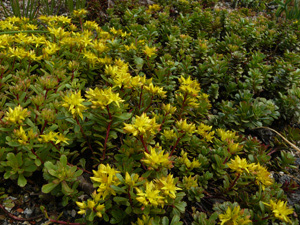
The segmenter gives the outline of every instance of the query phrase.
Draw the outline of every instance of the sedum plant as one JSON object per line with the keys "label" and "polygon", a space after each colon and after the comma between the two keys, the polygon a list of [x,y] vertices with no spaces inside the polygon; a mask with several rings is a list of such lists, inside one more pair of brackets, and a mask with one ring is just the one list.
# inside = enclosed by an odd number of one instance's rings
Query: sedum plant
{"label": "sedum plant", "polygon": [[[287,203],[287,197],[271,175],[273,152],[256,139],[243,133],[246,129],[269,125],[287,113],[281,107],[287,95],[297,100],[297,61],[291,57],[297,53],[287,52],[280,58],[258,48],[264,47],[276,53],[297,46],[296,25],[285,37],[275,32],[285,27],[262,16],[252,20],[243,16],[239,11],[229,13],[222,10],[203,9],[198,1],[179,1],[167,4],[115,9],[122,15],[122,20],[114,13],[114,8],[108,10],[109,21],[102,28],[94,21],[85,20],[87,10],[75,10],[71,18],[64,16],[41,16],[36,20],[12,17],[0,22],[0,62],[0,86],[1,90],[0,133],[0,171],[5,179],[17,180],[19,186],[26,186],[26,178],[36,174],[44,176],[40,184],[42,193],[62,197],[62,206],[70,205],[78,211],[77,223],[96,224],[100,223],[115,224],[212,224],[216,223],[227,224],[267,224],[271,222],[298,223]],[[290,155],[283,154],[275,160],[285,162],[283,166],[292,168]],[[84,178],[92,188],[90,192],[82,190]],[[290,107],[297,107],[293,101],[285,103]],[[169,17],[179,20],[177,26]]]}

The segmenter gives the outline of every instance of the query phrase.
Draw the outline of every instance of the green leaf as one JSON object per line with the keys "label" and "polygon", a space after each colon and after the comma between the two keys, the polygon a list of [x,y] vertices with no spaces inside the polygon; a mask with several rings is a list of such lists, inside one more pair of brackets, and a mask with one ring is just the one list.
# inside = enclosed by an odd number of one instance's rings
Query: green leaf
{"label": "green leaf", "polygon": [[168,217],[164,216],[162,219],[162,225],[169,225],[169,221]]}
{"label": "green leaf", "polygon": [[40,159],[36,158],[35,161],[35,165],[39,167],[41,164],[41,163]]}
{"label": "green leaf", "polygon": [[27,181],[23,174],[19,174],[18,180],[18,184],[20,187],[24,187],[27,183]]}
{"label": "green leaf", "polygon": [[130,206],[128,206],[125,211],[127,215],[128,213],[128,215],[131,214],[132,210],[132,207]]}
{"label": "green leaf", "polygon": [[67,166],[67,157],[64,155],[63,154],[60,158],[60,161],[64,167]]}
{"label": "green leaf", "polygon": [[111,188],[117,192],[126,193],[127,193],[124,189],[114,185],[111,185]]}
{"label": "green leaf", "polygon": [[133,113],[124,113],[119,116],[116,116],[116,118],[123,120],[127,120],[131,118],[132,114]]}
{"label": "green leaf", "polygon": [[30,172],[34,172],[37,168],[35,164],[32,164],[24,168],[25,171]]}
{"label": "green leaf", "polygon": [[74,192],[74,190],[70,188],[66,182],[67,181],[63,181],[61,182],[62,186],[62,192],[66,194],[70,194]]}
{"label": "green leaf", "polygon": [[128,202],[129,201],[128,198],[122,197],[114,197],[113,200],[117,203],[119,204]]}
{"label": "green leaf", "polygon": [[116,176],[120,181],[121,182],[123,183],[124,181],[124,179],[122,175],[120,174],[116,174]]}
{"label": "green leaf", "polygon": [[60,183],[56,183],[56,184],[52,182],[50,183],[49,183],[45,185],[42,186],[42,192],[45,193],[49,193]]}
{"label": "green leaf", "polygon": [[176,209],[178,209],[182,214],[185,210],[185,208],[187,204],[185,203],[187,202],[176,202],[174,205]]}
{"label": "green leaf", "polygon": [[180,225],[184,223],[180,222],[180,217],[178,215],[174,215],[170,224],[171,225]]}

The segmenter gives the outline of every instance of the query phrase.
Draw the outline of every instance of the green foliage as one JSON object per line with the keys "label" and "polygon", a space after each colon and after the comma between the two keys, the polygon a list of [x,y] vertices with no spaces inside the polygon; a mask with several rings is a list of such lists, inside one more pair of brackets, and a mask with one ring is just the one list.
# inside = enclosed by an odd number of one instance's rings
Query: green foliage
{"label": "green foliage", "polygon": [[62,202],[63,206],[67,205],[69,198],[77,199],[79,195],[77,190],[78,184],[77,178],[82,174],[82,170],[78,170],[76,166],[67,166],[67,158],[65,155],[61,155],[59,162],[58,160],[55,165],[52,162],[48,161],[44,163],[44,167],[43,171],[44,179],[48,181],[48,184],[43,185],[42,192],[46,193],[50,193],[56,196],[63,196],[63,200]]}
{"label": "green foliage", "polygon": [[[93,21],[83,20],[89,14],[84,10],[74,11],[72,18],[61,16],[40,16],[38,20],[13,17],[0,22],[0,46],[1,50],[0,83],[1,106],[0,117],[0,171],[5,179],[17,180],[18,186],[26,186],[26,179],[34,173],[43,174],[41,189],[42,193],[62,197],[62,206],[69,204],[78,210],[80,221],[89,224],[181,224],[190,222],[194,224],[208,224],[223,223],[248,224],[255,223],[266,224],[277,220],[297,222],[288,206],[283,190],[273,179],[269,170],[276,168],[282,171],[293,168],[294,159],[289,152],[276,153],[245,132],[261,126],[270,126],[281,120],[299,122],[299,24],[277,23],[266,16],[245,10],[228,11],[224,9],[210,8],[216,1],[206,1],[204,6],[198,1],[178,0],[174,1],[157,1],[162,4],[140,6],[134,1],[121,1],[113,7],[100,9],[102,1],[92,1],[95,15],[102,10],[107,17],[99,22],[102,26]],[[84,185],[91,187],[84,198],[79,199]],[[280,217],[273,211],[280,206],[284,215]],[[263,7],[256,2],[249,1],[254,8]]]}

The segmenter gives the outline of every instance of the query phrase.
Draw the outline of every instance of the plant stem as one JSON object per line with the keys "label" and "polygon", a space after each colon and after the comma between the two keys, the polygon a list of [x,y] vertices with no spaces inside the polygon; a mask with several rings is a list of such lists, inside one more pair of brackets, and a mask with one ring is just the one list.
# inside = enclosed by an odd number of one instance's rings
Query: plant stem
{"label": "plant stem", "polygon": [[236,183],[240,176],[240,174],[238,174],[234,181],[233,181],[231,185],[227,190],[226,192],[229,192],[233,187]]}
{"label": "plant stem", "polygon": [[39,134],[43,134],[45,128],[48,122],[46,119],[45,122],[41,130],[41,133]]}
{"label": "plant stem", "polygon": [[72,223],[64,221],[60,221],[52,219],[49,218],[49,221],[53,223],[63,224],[68,225],[83,225],[87,223]]}
{"label": "plant stem", "polygon": [[112,116],[109,110],[108,104],[106,107],[109,117],[109,120],[111,121],[109,121],[106,133],[105,141],[103,149],[103,153],[102,158],[104,161],[105,157],[105,156],[107,144],[108,139],[110,130],[111,128],[112,120]]}
{"label": "plant stem", "polygon": [[140,139],[145,149],[146,153],[150,154],[149,153],[148,149],[144,141],[143,136],[142,134],[140,137]]}
{"label": "plant stem", "polygon": [[70,163],[66,163],[70,166],[76,166],[77,168],[78,169],[83,171],[84,172],[88,173],[89,174],[93,174],[93,173],[82,168],[77,166]]}
{"label": "plant stem", "polygon": [[80,123],[79,122],[78,118],[75,118],[76,121],[80,128],[80,130],[85,140],[87,141],[89,149],[90,149],[93,155],[94,155],[94,152],[90,144],[90,143],[87,138]]}
{"label": "plant stem", "polygon": [[0,205],[0,209],[3,210],[4,213],[9,217],[14,220],[19,221],[35,221],[35,220],[40,218],[43,217],[43,214],[33,217],[29,218],[26,218],[18,217],[14,215],[7,211],[3,205],[1,203]]}
{"label": "plant stem", "polygon": [[152,102],[154,95],[152,95],[150,102],[148,106],[144,111],[145,112],[149,109],[152,103]]}
{"label": "plant stem", "polygon": [[170,156],[172,156],[172,154],[173,154],[176,147],[181,139],[185,134],[185,132],[183,135],[178,138],[176,142],[171,151]]}
{"label": "plant stem", "polygon": [[31,149],[31,152],[40,160],[43,165],[44,163],[44,161],[38,156],[34,150],[35,149]]}

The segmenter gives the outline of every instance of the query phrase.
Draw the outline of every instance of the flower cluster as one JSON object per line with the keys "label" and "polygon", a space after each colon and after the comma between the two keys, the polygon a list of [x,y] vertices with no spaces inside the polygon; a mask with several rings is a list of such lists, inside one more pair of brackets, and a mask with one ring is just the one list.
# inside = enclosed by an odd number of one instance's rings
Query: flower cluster
{"label": "flower cluster", "polygon": [[249,218],[249,216],[245,216],[243,210],[240,209],[240,206],[235,206],[233,209],[229,206],[224,214],[219,214],[219,218],[221,222],[221,225],[229,224],[238,225],[245,225],[252,224],[252,222]]}
{"label": "flower cluster", "polygon": [[92,199],[88,199],[87,201],[83,202],[79,202],[77,201],[76,203],[80,210],[79,209],[78,214],[86,214],[89,212],[87,211],[95,212],[97,217],[101,218],[103,213],[104,213],[105,209],[105,208],[104,204],[101,204],[101,198],[94,192],[92,195]]}
{"label": "flower cluster", "polygon": [[180,188],[176,187],[176,181],[170,173],[167,177],[163,177],[154,181],[146,182],[144,188],[136,188],[138,198],[137,196],[136,200],[143,204],[143,206],[148,207],[146,206],[155,207],[161,207],[163,208],[165,204],[169,202],[169,198],[171,199],[175,199],[177,190],[181,190]]}
{"label": "flower cluster", "polygon": [[106,167],[104,164],[100,164],[97,171],[93,170],[94,176],[90,178],[93,182],[95,188],[96,186],[97,190],[97,195],[101,196],[104,200],[107,196],[112,195],[116,195],[116,194],[115,190],[111,187],[113,185],[118,186],[120,183],[119,179],[115,175],[121,172],[116,170],[115,169],[110,167],[111,166],[107,164]]}
{"label": "flower cluster", "polygon": [[261,184],[263,189],[266,187],[264,186],[269,186],[273,184],[275,182],[274,181],[271,177],[270,171],[269,173],[266,168],[262,166],[258,163],[258,164],[253,163],[249,164],[248,163],[246,159],[242,159],[238,156],[237,155],[234,159],[230,159],[232,160],[227,164],[229,168],[238,173],[239,174],[246,172],[255,176],[257,186]]}
{"label": "flower cluster", "polygon": [[124,124],[125,126],[124,128],[125,132],[132,134],[134,136],[147,136],[156,134],[159,130],[160,129],[160,125],[156,123],[156,119],[154,118],[150,119],[144,112],[141,116],[135,116],[137,117],[133,119],[133,124]]}
{"label": "flower cluster", "polygon": [[148,169],[157,170],[164,168],[172,168],[172,162],[170,159],[169,153],[164,153],[161,146],[159,146],[151,147],[150,145],[149,149],[149,153],[145,152],[144,151],[145,158],[141,160],[147,167],[148,165]]}
{"label": "flower cluster", "polygon": [[97,88],[93,89],[88,90],[86,96],[87,100],[88,98],[91,103],[92,101],[92,108],[96,108],[99,107],[102,109],[103,109],[110,104],[114,102],[119,108],[121,103],[125,101],[120,98],[118,93],[114,93],[112,92],[112,88],[109,88],[104,90],[100,90]]}
{"label": "flower cluster", "polygon": [[15,124],[22,124],[25,119],[30,115],[30,112],[25,109],[23,109],[20,105],[16,107],[13,109],[11,108],[10,107],[8,112],[6,112],[6,116],[4,118],[7,122]]}
{"label": "flower cluster", "polygon": [[64,96],[62,106],[66,108],[72,113],[73,117],[74,117],[77,115],[79,115],[82,120],[83,118],[83,114],[81,113],[87,109],[88,108],[81,103],[85,100],[81,97],[81,91],[77,91],[79,92],[72,93],[69,95]]}
{"label": "flower cluster", "polygon": [[274,214],[275,217],[285,222],[290,223],[291,223],[291,221],[289,217],[287,216],[293,213],[293,209],[288,207],[287,206],[287,202],[286,202],[279,200],[276,201],[270,200],[270,203],[263,203],[266,205],[271,209]]}

